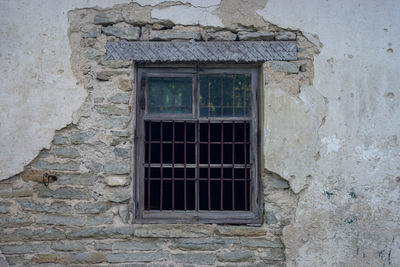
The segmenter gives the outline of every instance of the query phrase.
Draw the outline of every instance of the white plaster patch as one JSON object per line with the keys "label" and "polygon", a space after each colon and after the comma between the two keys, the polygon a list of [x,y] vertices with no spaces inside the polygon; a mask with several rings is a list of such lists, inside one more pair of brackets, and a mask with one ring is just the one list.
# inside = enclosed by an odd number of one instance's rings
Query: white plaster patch
{"label": "white plaster patch", "polygon": [[[178,2],[184,3],[188,3],[196,7],[206,7],[215,6],[220,4],[221,0],[182,0]],[[167,1],[163,0],[135,0],[131,2],[133,2],[137,3],[143,6],[147,5],[154,6]]]}
{"label": "white plaster patch", "polygon": [[362,159],[370,161],[371,160],[379,160],[384,156],[383,152],[378,149],[376,145],[377,144],[373,144],[367,147],[362,147],[358,146],[357,145],[356,150],[360,155],[360,156]]}
{"label": "white plaster patch", "polygon": [[322,138],[321,141],[325,146],[326,144],[326,153],[324,154],[328,154],[332,152],[338,152],[341,147],[341,142],[343,142],[334,135],[331,136]]}
{"label": "white plaster patch", "polygon": [[177,24],[193,25],[212,26],[220,27],[224,26],[221,20],[218,16],[212,14],[218,7],[199,8],[190,6],[171,6],[171,7],[160,9],[153,9],[151,14],[153,18],[160,19],[167,19]]}

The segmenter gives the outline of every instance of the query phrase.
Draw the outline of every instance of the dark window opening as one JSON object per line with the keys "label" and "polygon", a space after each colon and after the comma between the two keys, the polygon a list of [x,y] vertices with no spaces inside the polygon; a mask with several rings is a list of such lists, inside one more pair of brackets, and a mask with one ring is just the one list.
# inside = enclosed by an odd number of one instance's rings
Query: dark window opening
{"label": "dark window opening", "polygon": [[249,161],[250,148],[249,131],[249,122],[208,122],[204,123],[192,122],[163,122],[145,121],[145,128],[145,206],[145,210],[249,210],[249,191],[251,163]]}
{"label": "dark window opening", "polygon": [[154,221],[249,223],[260,222],[261,218],[257,149],[258,145],[257,133],[258,129],[256,88],[258,79],[256,69],[175,69],[142,68],[138,72],[139,82],[136,131],[136,185],[135,189],[136,203],[135,218],[139,220]]}

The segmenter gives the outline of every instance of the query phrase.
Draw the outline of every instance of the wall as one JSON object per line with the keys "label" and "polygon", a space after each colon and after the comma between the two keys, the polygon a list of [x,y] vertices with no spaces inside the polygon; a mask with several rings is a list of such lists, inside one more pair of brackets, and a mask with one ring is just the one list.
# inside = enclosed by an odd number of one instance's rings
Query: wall
{"label": "wall", "polygon": [[[399,20],[399,4],[394,1],[377,4],[373,1],[338,1],[334,2],[306,1],[293,2],[283,1],[217,1],[197,1],[190,5],[164,4],[138,14],[150,16],[154,19],[168,19],[177,24],[196,24],[232,27],[251,25],[258,27],[273,27],[266,21],[284,28],[299,30],[319,48],[319,55],[310,44],[310,55],[305,55],[305,61],[314,58],[312,73],[298,81],[281,83],[279,77],[285,73],[273,73],[272,65],[266,65],[264,130],[265,180],[279,191],[271,192],[266,185],[266,225],[260,228],[205,226],[196,237],[221,237],[226,230],[235,242],[223,247],[222,251],[244,247],[242,255],[257,248],[264,254],[272,245],[247,245],[240,234],[262,236],[265,241],[277,232],[267,221],[277,219],[278,231],[282,226],[287,265],[395,265],[400,262],[399,217],[399,150],[397,136],[399,131],[398,84],[396,55],[399,50],[399,29],[395,27]],[[62,131],[70,131],[77,139],[86,137],[74,125],[79,124],[85,111],[85,105],[81,106],[91,85],[82,82],[82,75],[69,61],[69,53],[67,12],[74,8],[105,4],[101,2],[70,1],[66,4],[18,2],[4,1],[1,5],[2,32],[1,57],[5,63],[2,68],[1,111],[1,179],[8,178],[22,171],[44,146],[49,148],[54,136],[54,131],[75,122]],[[60,251],[73,250],[73,254],[63,252],[53,256],[41,256],[42,262],[82,263],[98,256],[94,254],[78,253],[79,248],[64,248],[71,243],[51,242],[53,235],[60,239],[82,239],[82,242],[72,242],[73,246],[92,246],[93,251],[99,251],[102,242],[91,240],[94,235],[103,239],[124,238],[135,231],[138,237],[169,237],[174,234],[168,226],[149,230],[121,225],[124,212],[122,202],[114,202],[107,215],[112,218],[112,227],[96,227],[92,230],[74,235],[76,229],[60,230],[44,221],[37,221],[37,217],[11,222],[5,220],[4,225],[13,224],[17,229],[2,227],[2,239],[12,236],[19,238],[6,254],[10,263],[30,261],[37,251],[35,242],[24,248],[20,242],[30,240],[41,241],[43,251],[53,251],[57,245],[64,246]],[[60,198],[64,194],[69,198],[79,198],[73,204],[84,202],[85,190],[44,191],[32,183],[24,183],[18,176],[1,183],[4,210],[19,213],[24,201],[33,213],[51,212],[60,208],[64,201],[54,200],[48,205],[35,206],[31,197]],[[70,177],[62,180],[77,183],[72,188],[83,189],[82,180]],[[85,217],[83,222],[78,219],[68,223],[78,228],[90,218]],[[185,228],[176,236],[184,238],[181,233],[196,232],[196,228]],[[97,177],[87,177],[84,182],[100,184]],[[79,208],[66,205],[64,214]],[[21,251],[32,250],[29,255],[21,257]],[[46,229],[40,236],[35,227]],[[99,195],[99,201],[113,196]],[[290,191],[281,178],[290,182]],[[104,136],[103,145],[111,140]],[[192,259],[197,257],[183,253],[186,257]],[[54,214],[48,221],[58,220]],[[96,167],[86,163],[83,168]],[[262,261],[262,255],[257,253],[258,261]],[[63,141],[59,134],[54,140]],[[109,87],[111,93],[116,87]]]}

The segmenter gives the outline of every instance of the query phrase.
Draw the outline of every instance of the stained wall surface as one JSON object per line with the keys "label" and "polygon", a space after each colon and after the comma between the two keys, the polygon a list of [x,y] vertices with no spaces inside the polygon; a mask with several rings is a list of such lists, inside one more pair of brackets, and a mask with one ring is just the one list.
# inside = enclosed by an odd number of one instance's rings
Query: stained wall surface
{"label": "stained wall surface", "polygon": [[[248,26],[263,27],[268,22],[284,28],[301,32],[319,49],[308,56],[313,57],[313,76],[300,77],[301,81],[288,82],[288,74],[282,74],[282,84],[271,71],[275,66],[265,65],[263,136],[264,171],[281,177],[289,181],[294,200],[289,203],[279,203],[279,194],[266,194],[266,203],[276,203],[266,209],[292,209],[293,217],[287,218],[282,237],[285,248],[286,262],[288,266],[337,265],[358,266],[400,265],[400,204],[400,154],[398,135],[400,130],[399,87],[398,68],[399,39],[400,5],[397,1],[378,2],[374,1],[270,1],[211,1],[186,1],[153,7],[150,14],[153,19],[170,20],[176,24],[224,27],[235,27],[239,24]],[[65,2],[43,1],[39,4],[31,1],[1,1],[0,6],[1,37],[0,52],[1,66],[0,109],[0,179],[6,179],[19,173],[42,149],[50,146],[56,130],[79,120],[82,111],[77,112],[88,95],[79,80],[79,75],[70,62],[71,50],[68,35],[68,11],[84,7],[109,7],[123,1],[69,1]],[[146,4],[157,5],[163,1],[135,1],[142,5]],[[286,221],[276,211],[279,221]]]}

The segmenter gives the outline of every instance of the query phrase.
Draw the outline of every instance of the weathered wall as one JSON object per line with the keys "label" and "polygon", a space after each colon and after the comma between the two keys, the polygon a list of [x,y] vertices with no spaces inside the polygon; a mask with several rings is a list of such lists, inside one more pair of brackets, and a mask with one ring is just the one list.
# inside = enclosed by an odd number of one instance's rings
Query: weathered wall
{"label": "weathered wall", "polygon": [[[400,263],[399,195],[400,181],[398,134],[400,129],[398,97],[400,92],[396,56],[399,50],[399,5],[395,0],[377,4],[373,1],[338,1],[334,2],[308,1],[234,1],[192,1],[193,5],[172,4],[143,9],[131,19],[168,19],[177,24],[199,24],[234,28],[241,25],[271,27],[266,21],[284,27],[302,31],[320,50],[319,55],[304,39],[304,46],[310,46],[300,54],[307,74],[290,74],[278,71],[281,66],[265,64],[264,119],[264,149],[266,222],[261,228],[246,228],[207,226],[180,229],[174,235],[167,226],[148,229],[125,224],[128,188],[111,195],[102,177],[65,177],[67,184],[56,184],[50,192],[16,177],[1,183],[2,201],[1,211],[15,221],[2,220],[1,241],[12,241],[15,246],[4,246],[9,262],[28,262],[37,252],[40,244],[43,254],[61,251],[55,256],[37,256],[36,262],[83,263],[102,258],[112,249],[117,253],[126,250],[149,250],[145,247],[134,247],[138,242],[124,243],[114,248],[109,245],[112,239],[128,238],[135,231],[137,241],[146,238],[180,237],[159,246],[160,251],[169,247],[182,262],[196,262],[216,254],[202,253],[179,253],[186,250],[210,249],[211,244],[221,242],[221,261],[233,261],[233,255],[239,255],[239,260],[256,259],[256,263],[274,255],[281,261],[280,243],[270,243],[285,225],[283,236],[287,265],[395,265]],[[59,3],[42,1],[40,5],[29,2],[2,1],[1,6],[2,41],[1,47],[2,70],[0,138],[0,180],[21,172],[43,147],[50,147],[55,130],[71,123],[73,112],[81,108],[75,115],[75,124],[59,132],[50,151],[43,151],[40,157],[81,157],[93,159],[88,151],[94,144],[119,158],[130,143],[123,143],[119,154],[107,148],[113,141],[123,142],[130,134],[114,132],[114,136],[100,135],[78,125],[96,124],[87,105],[82,105],[88,92],[95,92],[85,100],[93,105],[103,97],[108,102],[117,89],[120,79],[112,79],[110,86],[97,90],[82,79],[82,70],[70,65],[67,12],[75,8],[105,4],[101,2],[70,1]],[[102,201],[107,211],[94,221],[103,223],[84,231],[77,230],[99,212],[83,207],[88,199]],[[76,163],[65,159],[66,164],[50,166],[90,171],[107,165],[103,155],[95,154],[101,164],[92,161]],[[185,232],[200,233],[194,237],[214,237],[210,242],[201,239],[185,244]],[[56,142],[78,145],[77,151],[58,149]],[[67,226],[59,226],[66,218],[53,214],[60,212],[74,215]],[[125,114],[126,101],[113,111]],[[256,235],[261,243],[238,237]],[[39,157],[34,163],[38,167],[48,168]],[[79,253],[84,245],[93,253]],[[112,173],[122,166],[110,164]],[[291,190],[276,174],[290,182]],[[64,198],[74,198],[73,203],[63,203]],[[34,216],[9,216],[20,215],[28,211]],[[278,254],[267,254],[276,246]],[[97,108],[101,115],[111,111]],[[20,243],[27,240],[32,241],[25,247]],[[101,50],[101,42],[92,45]],[[129,79],[126,73],[118,73],[125,79]],[[55,240],[79,240],[61,243]],[[93,241],[95,236],[107,241]],[[80,210],[85,209],[84,215],[78,215]],[[154,5],[162,1],[148,1]],[[87,55],[96,57],[92,50]],[[74,48],[74,35],[70,42]],[[52,214],[42,218],[44,212]],[[67,138],[60,138],[65,131]],[[228,254],[233,248],[237,253]]]}

